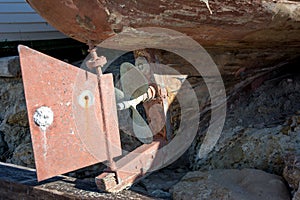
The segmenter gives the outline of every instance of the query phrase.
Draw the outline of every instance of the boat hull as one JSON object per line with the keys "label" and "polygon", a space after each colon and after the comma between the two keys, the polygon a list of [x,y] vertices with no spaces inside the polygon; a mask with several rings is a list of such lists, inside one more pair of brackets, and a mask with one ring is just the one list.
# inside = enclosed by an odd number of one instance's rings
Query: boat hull
{"label": "boat hull", "polygon": [[140,0],[136,1],[130,0],[87,0],[83,1],[77,0],[27,0],[32,7],[52,25],[70,37],[85,43],[91,42],[98,43],[114,34],[119,32],[128,27],[134,28],[145,27],[161,27],[168,28],[182,32],[190,36],[202,45],[248,46],[249,44],[257,46],[278,46],[282,43],[297,43],[299,46],[300,38],[300,2],[276,2],[271,0],[263,1],[248,1],[244,0],[228,1],[210,1],[211,15],[206,4],[199,0],[195,1],[185,0],[175,0],[171,3],[167,1],[153,0]]}

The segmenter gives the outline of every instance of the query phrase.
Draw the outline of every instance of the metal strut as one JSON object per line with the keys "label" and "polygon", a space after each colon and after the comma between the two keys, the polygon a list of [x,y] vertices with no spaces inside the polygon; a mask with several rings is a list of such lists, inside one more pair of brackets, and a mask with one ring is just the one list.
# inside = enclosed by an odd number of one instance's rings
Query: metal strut
{"label": "metal strut", "polygon": [[117,104],[117,110],[123,110],[127,109],[131,107],[135,107],[142,102],[145,102],[151,100],[155,97],[156,93],[155,88],[153,86],[149,86],[147,92],[136,98],[128,101],[124,101]]}
{"label": "metal strut", "polygon": [[[102,72],[102,68],[107,62],[107,61],[106,57],[102,56],[99,57],[97,53],[97,49],[90,41],[89,43],[89,51],[92,57],[91,59],[86,62],[87,67],[91,69],[96,69],[97,78],[99,93],[102,94],[102,90],[101,79],[103,74]],[[108,161],[108,165],[110,169],[112,172],[116,171],[116,166],[114,161],[110,153],[111,152],[112,152],[111,146],[109,143],[109,138],[111,138],[110,131],[107,131],[105,120],[109,120],[107,118],[103,117],[103,126],[105,137],[105,142],[106,150]],[[102,110],[104,105],[105,107],[105,102],[102,95],[100,95],[100,102],[102,106]]]}

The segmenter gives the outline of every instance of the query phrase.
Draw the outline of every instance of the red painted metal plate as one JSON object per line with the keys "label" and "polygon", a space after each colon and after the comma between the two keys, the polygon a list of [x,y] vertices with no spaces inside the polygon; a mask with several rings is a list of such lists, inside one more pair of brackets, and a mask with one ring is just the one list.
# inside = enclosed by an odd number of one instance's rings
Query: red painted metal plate
{"label": "red painted metal plate", "polygon": [[[100,162],[106,161],[109,155],[113,157],[121,156],[121,150],[120,139],[118,130],[117,115],[114,96],[114,92],[111,75],[103,75],[102,78],[108,82],[108,86],[102,88],[105,99],[101,102],[111,102],[107,105],[110,111],[109,115],[109,119],[104,119],[103,110],[100,99],[96,75],[85,71],[36,51],[24,46],[19,46],[20,59],[27,107],[37,172],[39,181]],[[44,130],[35,123],[33,117],[37,109],[43,106],[45,106],[51,109],[54,115],[54,119],[52,124]],[[105,130],[110,130],[109,138],[105,138]],[[108,153],[107,149],[111,150]]]}

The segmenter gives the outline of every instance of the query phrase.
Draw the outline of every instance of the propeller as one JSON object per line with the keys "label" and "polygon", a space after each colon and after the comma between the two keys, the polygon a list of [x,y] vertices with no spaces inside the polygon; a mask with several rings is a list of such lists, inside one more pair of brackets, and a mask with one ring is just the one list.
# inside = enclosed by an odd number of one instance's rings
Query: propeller
{"label": "propeller", "polygon": [[141,115],[136,108],[138,104],[148,99],[146,94],[149,88],[151,88],[148,83],[148,79],[154,82],[163,90],[167,93],[167,90],[173,94],[168,99],[164,98],[163,101],[163,108],[166,119],[165,126],[166,124],[166,135],[169,141],[172,137],[172,129],[170,121],[169,104],[172,102],[178,91],[181,88],[182,84],[186,79],[188,75],[183,75],[167,66],[157,63],[154,65],[152,71],[149,64],[145,57],[138,57],[135,62],[135,65],[127,62],[123,63],[120,68],[120,80],[124,93],[125,99],[131,99],[118,104],[118,110],[130,108],[132,110],[133,126],[133,130],[136,137],[142,142],[147,144],[153,142],[153,135],[152,131],[147,123]]}
{"label": "propeller", "polygon": [[[187,76],[185,75],[181,75],[176,71],[170,70],[171,68],[167,66],[164,66],[156,62],[154,66],[150,65],[145,57],[136,57],[134,65],[128,62],[121,64],[120,69],[120,79],[121,89],[115,87],[115,93],[117,104],[118,110],[130,109],[132,114],[132,124],[133,133],[136,138],[143,143],[147,144],[152,143],[153,139],[153,134],[152,130],[147,122],[143,116],[142,116],[137,107],[141,102],[148,100],[145,94],[147,94],[148,90],[151,86],[149,86],[149,81],[158,84],[162,89],[166,89],[174,95],[168,96],[168,100],[164,99],[163,105],[164,107],[164,113],[166,117],[167,139],[170,140],[172,131],[170,122],[169,124],[170,115],[167,111],[169,105],[173,100],[182,84],[185,80]],[[87,70],[89,70],[84,64],[80,67]]]}
{"label": "propeller", "polygon": [[[124,97],[125,99],[129,99],[128,101],[124,101],[118,105],[119,109],[123,109],[129,108],[132,112],[133,126],[133,131],[135,136],[143,143],[148,144],[153,141],[153,134],[147,123],[137,109],[138,104],[145,100],[145,95],[147,94],[149,87],[148,81],[140,69],[131,63],[125,62],[120,67],[120,81],[122,86]],[[122,108],[119,106],[123,106]]]}

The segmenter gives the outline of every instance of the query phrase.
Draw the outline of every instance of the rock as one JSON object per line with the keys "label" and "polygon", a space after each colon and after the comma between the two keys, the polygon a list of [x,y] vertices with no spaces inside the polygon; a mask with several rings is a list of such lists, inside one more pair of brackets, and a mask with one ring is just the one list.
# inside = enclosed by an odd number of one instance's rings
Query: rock
{"label": "rock", "polygon": [[237,96],[237,100],[231,106],[226,117],[226,122],[219,140],[212,152],[207,155],[205,159],[199,159],[197,152],[198,152],[202,143],[198,137],[191,148],[191,165],[193,169],[198,170],[233,168],[254,168],[281,175],[285,166],[286,155],[290,155],[297,154],[300,148],[300,115],[296,114],[300,107],[299,99],[300,97],[300,80],[299,75],[295,75],[288,78],[278,78],[268,81],[255,91],[250,94],[246,94]]}
{"label": "rock", "polygon": [[299,148],[299,132],[293,132],[288,135],[281,133],[283,126],[276,126],[278,127],[259,129],[254,128],[240,129],[235,129],[233,128],[223,132],[224,136],[220,139],[213,152],[209,154],[206,160],[198,160],[197,165],[194,165],[194,169],[202,169],[200,170],[209,169],[248,168],[255,168],[278,174],[282,174],[284,166],[285,158],[286,154],[296,152]]}
{"label": "rock", "polygon": [[0,157],[1,161],[8,162],[21,165],[30,167],[34,166],[34,161],[32,151],[30,134],[29,130],[27,112],[23,86],[21,78],[0,78],[0,111],[1,109],[0,116]]}
{"label": "rock", "polygon": [[7,144],[10,151],[12,152],[21,144],[31,142],[31,139],[29,129],[25,127],[15,126],[10,126],[6,124],[1,127],[3,132],[4,132],[4,139]]}
{"label": "rock", "polygon": [[12,56],[10,57],[6,57],[0,58],[0,77],[15,77],[20,75],[21,73],[19,57],[17,56]]}
{"label": "rock", "polygon": [[[292,82],[289,81],[290,78],[286,78],[275,80],[271,80],[267,81],[259,88],[250,95],[246,95],[241,97],[233,104],[234,108],[230,110],[230,112],[227,117],[227,122],[225,128],[239,126],[248,127],[250,126],[259,128],[259,126],[265,127],[266,126],[271,126],[275,124],[283,124],[286,119],[286,116],[293,115],[296,111],[300,110],[300,105],[299,101],[300,95],[300,79],[299,75],[295,75],[295,77],[292,77]],[[295,73],[291,71],[286,73]]]}
{"label": "rock", "polygon": [[188,169],[186,168],[181,168],[180,170],[176,170],[174,164],[172,164],[166,168],[160,170],[152,173],[151,175],[146,177],[131,187],[131,190],[148,195],[153,197],[160,198],[171,198],[171,194],[169,190],[177,183],[178,183],[183,176],[187,173]]}
{"label": "rock", "polygon": [[300,168],[299,161],[300,157],[298,156],[293,155],[289,155],[286,160],[286,165],[284,169],[283,174],[284,179],[285,179],[292,190],[294,191],[298,190],[298,188],[300,180]]}
{"label": "rock", "polygon": [[35,165],[34,164],[33,152],[32,145],[31,143],[27,143],[25,144],[23,143],[20,145],[15,149],[11,158],[6,161],[9,163],[13,163],[22,166],[27,166],[33,168],[34,168]]}
{"label": "rock", "polygon": [[159,190],[156,190],[152,191],[150,195],[154,197],[161,198],[170,198],[171,196],[171,194],[170,193],[157,189]]}
{"label": "rock", "polygon": [[27,116],[27,111],[25,110],[23,110],[17,113],[13,114],[10,116],[9,117],[7,121],[8,124],[12,125],[14,124],[19,125],[23,127],[28,127],[29,125],[28,119]]}
{"label": "rock", "polygon": [[300,186],[297,191],[294,195],[292,199],[293,200],[300,200]]}
{"label": "rock", "polygon": [[8,147],[7,148],[7,143],[5,142],[3,133],[1,131],[0,134],[0,160],[4,159],[2,158]]}
{"label": "rock", "polygon": [[213,200],[218,200],[220,199],[227,200],[285,200],[290,199],[289,192],[282,178],[276,175],[269,174],[260,170],[248,169],[238,170],[233,169],[229,170],[216,170],[204,172],[197,171],[188,173],[173,189],[173,200],[186,200],[197,199],[206,200],[204,199]]}

